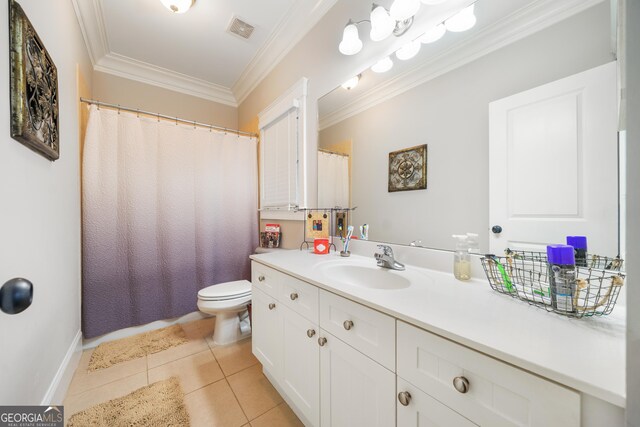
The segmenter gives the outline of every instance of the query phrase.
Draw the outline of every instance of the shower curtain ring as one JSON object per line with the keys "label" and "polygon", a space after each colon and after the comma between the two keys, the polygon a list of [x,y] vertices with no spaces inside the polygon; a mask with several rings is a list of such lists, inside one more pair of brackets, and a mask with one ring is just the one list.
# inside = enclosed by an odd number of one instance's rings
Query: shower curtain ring
{"label": "shower curtain ring", "polygon": [[196,128],[196,122],[194,119],[193,124],[195,130]]}
{"label": "shower curtain ring", "polygon": [[120,106],[118,103],[117,110],[118,115],[120,115]]}
{"label": "shower curtain ring", "polygon": [[138,119],[140,117],[139,114],[139,109],[137,109],[137,115],[136,113]]}
{"label": "shower curtain ring", "polygon": [[176,115],[175,120],[176,127],[178,124],[178,118]]}
{"label": "shower curtain ring", "polygon": [[100,102],[98,99],[97,104],[97,109],[99,112],[100,108]]}
{"label": "shower curtain ring", "polygon": [[209,125],[210,133],[212,132],[213,125],[211,124]]}
{"label": "shower curtain ring", "polygon": [[157,113],[157,122],[160,123],[160,113]]}

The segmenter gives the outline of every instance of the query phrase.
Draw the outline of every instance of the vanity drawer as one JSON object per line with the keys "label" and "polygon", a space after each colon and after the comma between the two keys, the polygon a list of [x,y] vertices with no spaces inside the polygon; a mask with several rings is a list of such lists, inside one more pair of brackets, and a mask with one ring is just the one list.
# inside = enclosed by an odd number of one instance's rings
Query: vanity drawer
{"label": "vanity drawer", "polygon": [[326,291],[320,289],[320,326],[335,336],[379,363],[395,373],[395,319],[382,313]]}
{"label": "vanity drawer", "polygon": [[252,260],[252,285],[261,290],[271,297],[275,298],[279,295],[281,287],[280,285],[283,280],[279,280],[283,274],[273,269],[256,262]]}
{"label": "vanity drawer", "polygon": [[[551,382],[473,350],[398,320],[397,326],[398,376],[408,381],[435,399],[479,425],[486,426],[580,426],[580,393]],[[458,390],[454,385],[454,378],[458,386]]]}
{"label": "vanity drawer", "polygon": [[317,287],[290,276],[283,274],[280,285],[279,300],[294,311],[318,325],[319,319],[318,307],[319,301],[319,290]]}

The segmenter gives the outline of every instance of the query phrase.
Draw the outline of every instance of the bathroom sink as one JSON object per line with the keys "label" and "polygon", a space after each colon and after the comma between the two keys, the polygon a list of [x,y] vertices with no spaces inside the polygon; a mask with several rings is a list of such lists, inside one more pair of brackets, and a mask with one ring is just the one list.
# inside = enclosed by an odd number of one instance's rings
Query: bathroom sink
{"label": "bathroom sink", "polygon": [[362,263],[351,263],[339,262],[333,263],[329,262],[321,267],[323,272],[328,278],[349,285],[373,289],[388,290],[394,290],[408,288],[411,284],[412,279],[415,274],[408,271],[399,271],[382,268],[377,266],[373,263],[370,265]]}

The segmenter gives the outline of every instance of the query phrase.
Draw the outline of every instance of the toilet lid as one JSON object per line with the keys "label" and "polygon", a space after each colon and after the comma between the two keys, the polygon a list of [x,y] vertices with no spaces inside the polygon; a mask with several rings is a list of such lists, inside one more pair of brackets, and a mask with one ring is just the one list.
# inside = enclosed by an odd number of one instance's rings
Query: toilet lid
{"label": "toilet lid", "polygon": [[228,282],[210,286],[202,289],[198,292],[198,298],[202,300],[226,300],[244,297],[251,294],[251,283],[246,280],[242,280],[238,281]]}

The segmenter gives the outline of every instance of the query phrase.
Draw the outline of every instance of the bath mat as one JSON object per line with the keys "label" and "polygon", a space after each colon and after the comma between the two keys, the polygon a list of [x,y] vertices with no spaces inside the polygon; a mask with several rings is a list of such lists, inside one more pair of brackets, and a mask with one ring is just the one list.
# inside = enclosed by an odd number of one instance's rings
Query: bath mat
{"label": "bath mat", "polygon": [[108,401],[75,414],[69,420],[67,426],[84,427],[88,426],[97,427],[105,427],[146,426],[153,427],[160,426],[175,427],[189,426],[189,417],[184,401],[184,395],[177,377],[173,377],[167,380],[157,382],[139,389],[125,396]]}
{"label": "bath mat", "polygon": [[93,352],[90,360],[88,370],[91,371],[107,368],[118,363],[124,362],[186,343],[188,340],[185,335],[184,331],[180,325],[174,325],[168,327],[101,344]]}

